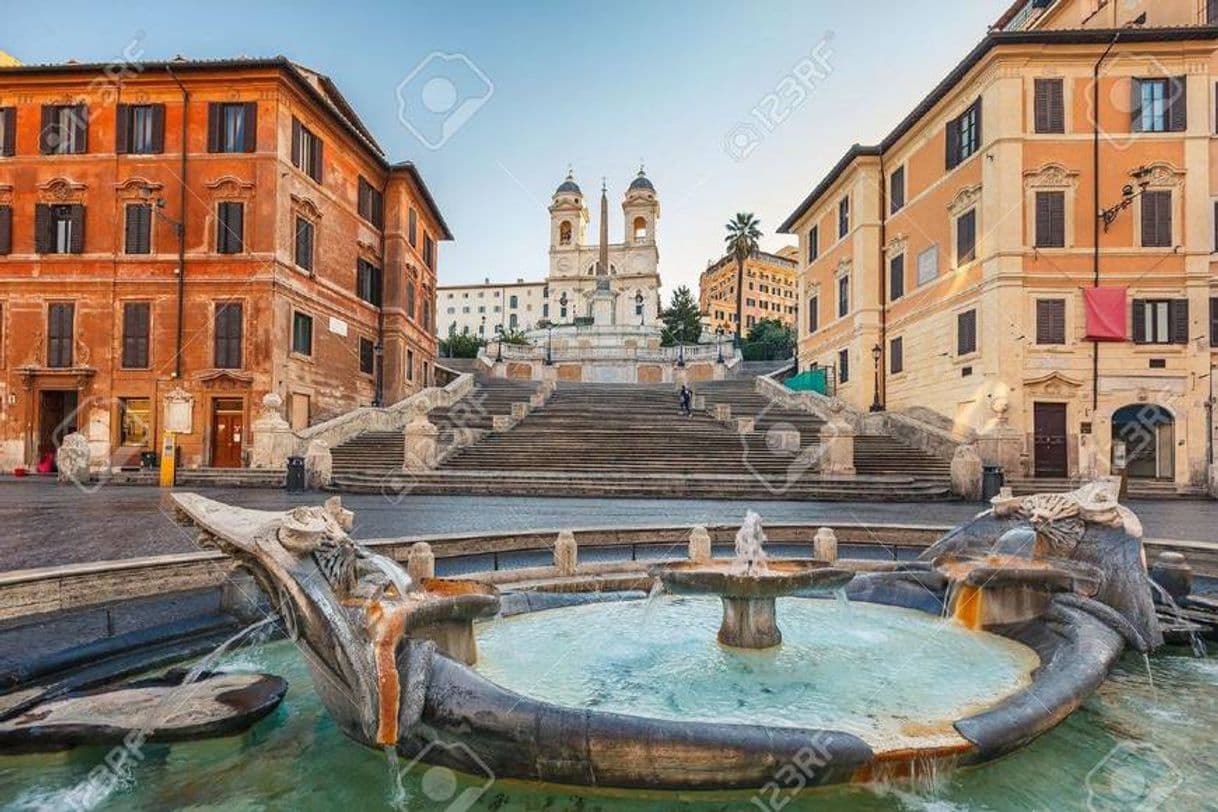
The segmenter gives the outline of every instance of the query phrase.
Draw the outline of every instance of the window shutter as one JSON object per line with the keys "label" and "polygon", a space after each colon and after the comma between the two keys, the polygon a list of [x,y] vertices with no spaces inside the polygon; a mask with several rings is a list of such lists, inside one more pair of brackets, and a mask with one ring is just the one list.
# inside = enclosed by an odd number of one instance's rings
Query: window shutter
{"label": "window shutter", "polygon": [[1064,85],[1062,79],[1036,79],[1034,85],[1034,128],[1037,133],[1064,133]]}
{"label": "window shutter", "polygon": [[207,145],[207,149],[209,153],[216,153],[220,151],[221,141],[222,115],[222,104],[213,102],[208,104]]}
{"label": "window shutter", "polygon": [[957,318],[957,336],[958,340],[957,355],[966,355],[976,351],[976,310],[972,310],[959,314]]}
{"label": "window shutter", "polygon": [[131,204],[126,206],[125,239],[125,253],[129,254],[142,253],[139,249],[140,210],[141,206],[138,204]]}
{"label": "window shutter", "polygon": [[1169,308],[1170,343],[1177,344],[1187,344],[1189,340],[1189,301],[1185,299],[1174,299],[1170,301]]}
{"label": "window shutter", "polygon": [[291,162],[293,166],[299,168],[301,165],[301,124],[298,119],[293,117],[291,127]]}
{"label": "window shutter", "polygon": [[164,152],[165,118],[165,104],[157,104],[152,106],[152,153],[160,154]]}
{"label": "window shutter", "polygon": [[0,255],[7,255],[11,253],[12,208],[9,206],[0,207]]}
{"label": "window shutter", "polygon": [[70,206],[71,237],[69,249],[70,253],[78,254],[83,253],[85,230],[85,207],[80,204],[74,204]]}
{"label": "window shutter", "polygon": [[1211,298],[1209,303],[1210,327],[1210,347],[1218,347],[1218,298]]}
{"label": "window shutter", "polygon": [[[1130,106],[1132,118],[1131,125],[1131,131],[1135,133],[1143,131],[1142,122],[1142,93],[1141,80],[1136,78],[1131,78],[1131,95]],[[1094,93],[1099,91],[1092,90]]]}
{"label": "window shutter", "polygon": [[1168,118],[1168,130],[1172,132],[1184,132],[1187,128],[1187,89],[1186,76],[1168,79],[1169,104],[1167,112]]}
{"label": "window shutter", "polygon": [[117,154],[127,154],[129,150],[129,136],[131,120],[131,115],[130,106],[125,104],[118,104],[116,112],[116,133],[115,150]]}
{"label": "window shutter", "polygon": [[981,99],[979,97],[974,103],[972,108],[975,113],[975,122],[974,147],[973,151],[976,152],[980,150],[984,142],[983,127],[983,116]]}
{"label": "window shutter", "polygon": [[230,245],[236,253],[244,250],[244,236],[243,232],[244,220],[243,203],[230,203],[230,239],[234,241]]}
{"label": "window shutter", "polygon": [[1065,345],[1065,301],[1060,299],[1046,299],[1036,301],[1036,343],[1042,345]]}
{"label": "window shutter", "polygon": [[323,153],[324,145],[320,138],[313,137],[312,141],[313,161],[313,178],[320,184],[323,179]]}
{"label": "window shutter", "polygon": [[256,151],[257,125],[257,102],[245,102],[244,123],[244,152],[251,153]]}
{"label": "window shutter", "polygon": [[52,124],[54,120],[54,111],[55,109],[53,105],[43,105],[41,109],[41,123],[39,137],[39,150],[41,154],[48,154],[52,153],[51,144],[52,140]]}
{"label": "window shutter", "polygon": [[86,105],[76,105],[73,109],[73,114],[71,118],[71,125],[74,131],[75,140],[74,141],[75,147],[74,152],[82,154],[88,152],[88,109]]}
{"label": "window shutter", "polygon": [[959,119],[954,119],[948,123],[946,130],[946,165],[947,169],[952,169],[960,163],[960,142]]}
{"label": "window shutter", "polygon": [[1134,343],[1143,344],[1147,341],[1145,319],[1146,305],[1145,301],[1140,299],[1134,299],[1132,302],[1132,334]]}
{"label": "window shutter", "polygon": [[0,112],[4,117],[4,136],[3,143],[0,143],[0,154],[7,156],[15,155],[16,107],[9,107],[4,109]]}
{"label": "window shutter", "polygon": [[890,262],[889,297],[891,301],[895,301],[901,298],[904,294],[904,254],[893,258]]}
{"label": "window shutter", "polygon": [[35,209],[35,252],[39,254],[50,253],[51,243],[51,217],[50,206],[46,204],[36,204]]}

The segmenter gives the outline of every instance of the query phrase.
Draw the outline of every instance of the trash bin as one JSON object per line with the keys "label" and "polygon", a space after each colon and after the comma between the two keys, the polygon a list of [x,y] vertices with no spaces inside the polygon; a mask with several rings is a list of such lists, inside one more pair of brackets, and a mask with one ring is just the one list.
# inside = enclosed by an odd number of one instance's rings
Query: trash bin
{"label": "trash bin", "polygon": [[146,469],[150,469],[158,467],[158,454],[154,451],[145,451],[140,453],[140,463],[142,468]]}
{"label": "trash bin", "polygon": [[999,494],[1004,484],[1005,477],[1003,469],[999,466],[993,465],[983,466],[982,496],[982,501],[987,503]]}
{"label": "trash bin", "polygon": [[288,492],[304,492],[306,488],[305,461],[303,457],[297,456],[289,456],[287,460],[286,480],[285,487]]}

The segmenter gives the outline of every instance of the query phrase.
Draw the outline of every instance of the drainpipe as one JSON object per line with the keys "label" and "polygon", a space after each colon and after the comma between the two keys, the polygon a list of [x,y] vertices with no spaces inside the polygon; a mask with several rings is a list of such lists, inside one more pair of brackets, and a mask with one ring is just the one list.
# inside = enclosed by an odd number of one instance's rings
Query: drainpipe
{"label": "drainpipe", "polygon": [[880,159],[879,210],[880,220],[879,245],[880,305],[880,337],[879,344],[881,351],[878,363],[879,377],[879,390],[883,393],[882,398],[877,391],[877,399],[886,411],[887,405],[887,373],[888,353],[887,330],[887,259],[885,253],[887,228],[886,217],[888,210],[888,181],[885,158],[881,150]]}
{"label": "drainpipe", "polygon": [[385,279],[388,268],[387,243],[385,229],[385,204],[388,189],[390,168],[387,172],[385,182],[380,191],[381,199],[380,251],[382,268],[381,291],[380,295],[381,303],[378,307],[377,320],[377,339],[374,351],[374,393],[373,406],[380,407],[384,405],[384,358],[385,354],[384,317],[384,303]]}
{"label": "drainpipe", "polygon": [[178,238],[178,274],[175,367],[174,378],[180,381],[183,373],[184,317],[184,307],[186,264],[186,246],[185,242],[187,210],[188,114],[190,94],[169,65],[166,65],[166,72],[179,88],[182,95],[181,145],[180,156],[179,209],[179,222],[176,229]]}

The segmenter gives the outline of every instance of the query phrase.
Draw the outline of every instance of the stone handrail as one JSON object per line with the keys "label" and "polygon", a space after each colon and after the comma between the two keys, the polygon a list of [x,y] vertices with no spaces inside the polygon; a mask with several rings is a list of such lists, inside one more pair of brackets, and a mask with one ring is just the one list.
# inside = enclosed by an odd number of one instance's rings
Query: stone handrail
{"label": "stone handrail", "polygon": [[474,388],[474,375],[464,372],[443,388],[431,387],[420,391],[388,407],[361,407],[295,433],[297,453],[303,454],[311,442],[319,440],[331,448],[368,431],[395,431],[403,429],[413,416],[433,409],[450,406],[470,394]]}
{"label": "stone handrail", "polygon": [[[784,407],[812,414],[827,422],[837,418],[831,407],[835,399],[810,391],[795,392],[768,375],[755,377],[755,388],[757,392],[771,401]],[[864,414],[843,401],[836,400],[842,406],[840,418],[846,420],[857,432],[864,428]]]}
{"label": "stone handrail", "polygon": [[[682,357],[686,363],[717,360],[719,351],[715,345],[685,345],[683,352],[677,347],[648,348],[644,347],[557,347],[550,350],[549,357],[555,362],[614,360],[665,363],[675,363]],[[505,343],[500,350],[491,345],[479,351],[479,358],[492,359],[499,356],[506,361],[526,361],[539,362],[547,359],[547,347],[515,345]],[[739,354],[726,346],[723,353],[726,366],[734,366],[739,360]]]}

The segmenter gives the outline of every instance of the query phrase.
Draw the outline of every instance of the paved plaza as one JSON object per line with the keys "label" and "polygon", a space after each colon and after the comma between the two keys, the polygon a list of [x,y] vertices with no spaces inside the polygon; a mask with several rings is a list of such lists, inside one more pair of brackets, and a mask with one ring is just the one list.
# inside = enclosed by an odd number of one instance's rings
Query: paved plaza
{"label": "paved plaza", "polygon": [[[361,539],[485,531],[490,532],[573,527],[673,525],[740,521],[747,509],[755,509],[769,522],[799,522],[954,525],[976,514],[982,506],[963,503],[872,503],[529,498],[470,496],[408,496],[393,500],[377,495],[345,495],[342,503],[356,512],[355,537]],[[194,535],[174,523],[164,490],[140,486],[106,486],[92,492],[42,481],[0,481],[0,514],[8,531],[0,540],[0,571],[195,551]],[[1142,519],[1148,537],[1184,540],[1214,540],[1218,517],[1218,503],[1203,501],[1129,502]],[[282,509],[299,504],[319,504],[328,494],[318,493],[290,494],[280,490],[230,489],[199,489],[205,495],[231,504],[260,509]]]}

